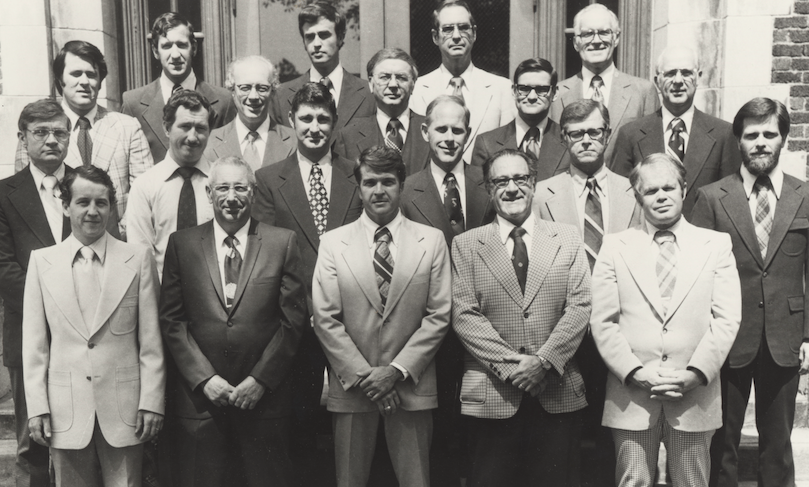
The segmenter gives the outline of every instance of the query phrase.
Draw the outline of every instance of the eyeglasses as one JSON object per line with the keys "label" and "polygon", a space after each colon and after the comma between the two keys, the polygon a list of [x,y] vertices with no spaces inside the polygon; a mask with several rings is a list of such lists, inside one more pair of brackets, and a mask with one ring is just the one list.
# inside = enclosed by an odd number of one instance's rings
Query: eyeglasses
{"label": "eyeglasses", "polygon": [[522,187],[526,187],[530,186],[531,180],[531,175],[517,175],[510,177],[503,177],[492,179],[491,182],[495,187],[502,189],[508,187],[510,182],[513,181],[517,186]]}
{"label": "eyeglasses", "polygon": [[471,24],[467,23],[463,23],[459,24],[448,24],[440,26],[440,31],[443,37],[453,37],[456,27],[460,35],[465,36],[469,36],[474,28]]}
{"label": "eyeglasses", "polygon": [[51,133],[56,139],[61,142],[68,140],[70,136],[70,132],[66,130],[62,129],[48,129],[41,128],[33,130],[26,130],[32,134],[35,140],[39,141],[43,141],[47,139]]}
{"label": "eyeglasses", "polygon": [[524,98],[529,96],[532,91],[534,91],[538,97],[549,97],[551,90],[552,92],[553,87],[548,85],[528,85],[516,84],[515,88],[520,98]]}
{"label": "eyeglasses", "polygon": [[234,193],[241,195],[249,193],[251,186],[235,185],[232,186],[228,185],[216,185],[213,189],[216,193],[223,194],[228,194],[232,188],[236,192]]}
{"label": "eyeglasses", "polygon": [[403,73],[390,74],[392,73],[379,73],[374,76],[375,80],[383,84],[390,84],[391,79],[395,79],[398,84],[405,84],[410,82],[412,78],[408,75]]}
{"label": "eyeglasses", "polygon": [[583,140],[585,133],[592,141],[600,141],[609,130],[605,128],[598,128],[596,129],[578,130],[564,133],[572,142],[578,142]]}
{"label": "eyeglasses", "polygon": [[612,29],[600,29],[595,31],[591,30],[582,31],[575,36],[579,37],[583,42],[589,42],[593,41],[596,34],[602,40],[611,40],[614,33]]}
{"label": "eyeglasses", "polygon": [[695,78],[695,72],[689,69],[673,69],[662,73],[662,78],[669,80],[676,78],[677,74],[679,73],[683,79],[689,80]]}
{"label": "eyeglasses", "polygon": [[258,94],[263,96],[267,95],[271,92],[272,88],[271,86],[264,84],[257,84],[253,85],[249,84],[241,84],[236,86],[237,90],[243,95],[249,95],[254,88]]}

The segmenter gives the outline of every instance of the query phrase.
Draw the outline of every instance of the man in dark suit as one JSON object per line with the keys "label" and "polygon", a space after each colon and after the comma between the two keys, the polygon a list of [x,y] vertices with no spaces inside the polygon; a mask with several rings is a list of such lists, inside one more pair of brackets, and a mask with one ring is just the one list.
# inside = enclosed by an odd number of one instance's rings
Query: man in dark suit
{"label": "man in dark suit", "polygon": [[282,84],[274,97],[273,118],[279,124],[290,125],[288,115],[295,95],[306,82],[320,82],[330,90],[338,110],[334,130],[340,130],[355,118],[368,117],[373,115],[375,105],[374,98],[365,82],[345,70],[340,63],[340,53],[346,33],[346,18],[332,3],[325,0],[318,0],[304,7],[298,15],[299,32],[312,65],[310,69],[300,77]]}
{"label": "man in dark suit", "polygon": [[420,134],[423,117],[409,110],[409,102],[418,73],[415,61],[403,50],[396,48],[386,48],[377,52],[367,63],[367,72],[370,79],[369,84],[376,101],[376,114],[369,117],[358,118],[335,134],[334,151],[347,159],[355,161],[363,150],[380,145],[386,145],[401,152],[409,176],[427,166],[429,147]]}
{"label": "man in dark suit", "polygon": [[799,375],[809,372],[809,299],[804,287],[809,271],[809,185],[784,173],[779,164],[779,155],[790,129],[790,117],[783,103],[766,98],[755,98],[744,105],[735,116],[732,127],[737,140],[743,163],[740,171],[699,189],[691,219],[696,225],[730,234],[742,288],[742,320],[738,334],[721,372],[722,388],[723,424],[713,438],[711,486],[738,486],[738,451],[751,384],[755,383],[756,423],[759,435],[758,480],[761,487],[794,485],[795,470],[790,437],[794,420]]}
{"label": "man in dark suit", "polygon": [[566,171],[570,163],[559,125],[548,117],[550,107],[556,93],[557,73],[549,61],[539,58],[522,61],[515,70],[512,91],[518,114],[515,120],[503,126],[482,134],[476,140],[472,160],[473,165],[482,166],[488,158],[500,150],[507,149],[519,150],[531,153],[538,162],[536,166],[537,181],[541,181]]}
{"label": "man in dark suit", "polygon": [[655,81],[662,95],[663,107],[654,113],[627,124],[618,131],[610,169],[627,178],[633,167],[651,153],[666,152],[681,161],[686,168],[688,191],[684,202],[683,215],[688,219],[691,214],[698,189],[731,174],[738,172],[741,162],[738,146],[732,132],[731,124],[706,114],[695,108],[693,102],[701,71],[696,53],[688,48],[678,46],[667,48],[658,59]]}
{"label": "man in dark suit", "polygon": [[251,167],[237,156],[216,160],[211,170],[206,191],[214,210],[214,221],[174,233],[169,240],[160,301],[160,325],[174,364],[168,388],[169,413],[176,420],[172,436],[174,483],[177,487],[237,485],[256,487],[270,485],[292,486],[292,472],[289,450],[292,403],[290,372],[301,335],[308,324],[299,253],[294,232],[265,225],[251,218],[255,179]]}
{"label": "man in dark suit", "polygon": [[163,128],[163,107],[174,92],[184,89],[197,91],[209,101],[215,113],[211,128],[218,128],[230,122],[236,115],[236,109],[229,92],[222,88],[210,85],[204,81],[198,80],[192,68],[192,59],[197,51],[197,43],[192,24],[174,11],[162,15],[155,20],[151,33],[151,48],[153,56],[160,61],[162,68],[161,76],[146,86],[123,92],[121,112],[137,118],[148,141],[153,159],[157,164],[165,158],[169,145],[169,139]]}
{"label": "man in dark suit", "polygon": [[262,56],[255,55],[239,58],[231,63],[228,69],[225,85],[232,95],[238,114],[230,123],[213,131],[204,156],[212,161],[226,156],[236,156],[244,158],[255,170],[282,160],[294,153],[297,141],[293,130],[286,126],[275,123],[269,115],[276,76],[275,68],[270,61]]}

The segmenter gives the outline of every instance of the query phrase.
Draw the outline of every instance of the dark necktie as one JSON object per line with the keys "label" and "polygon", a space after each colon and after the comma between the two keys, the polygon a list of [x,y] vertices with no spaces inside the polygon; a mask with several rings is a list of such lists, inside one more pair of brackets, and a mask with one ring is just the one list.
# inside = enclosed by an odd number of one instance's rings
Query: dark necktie
{"label": "dark necktie", "polygon": [[464,231],[465,225],[460,194],[454,173],[448,172],[444,179],[445,190],[444,193],[444,207],[453,230],[454,235],[458,235]]}
{"label": "dark necktie", "polygon": [[521,227],[515,227],[510,233],[510,238],[512,238],[514,242],[514,246],[512,258],[512,263],[522,292],[524,295],[527,278],[527,274],[529,261],[528,257],[527,248],[522,237],[527,231]]}
{"label": "dark necktie", "polygon": [[403,127],[401,123],[398,119],[394,118],[389,121],[387,128],[387,132],[385,142],[387,146],[400,152],[402,151],[404,142],[401,134],[401,130]]}
{"label": "dark necktie", "polygon": [[450,84],[453,88],[452,96],[456,96],[465,101],[463,94],[462,89],[464,82],[463,78],[459,77],[454,77],[450,80]]}
{"label": "dark necktie", "polygon": [[657,260],[656,269],[661,298],[662,298],[664,311],[667,311],[670,300],[672,296],[676,281],[677,267],[677,258],[674,233],[668,231],[657,231],[654,236],[654,240],[659,244],[659,255]]}
{"label": "dark necktie", "polygon": [[235,293],[238,283],[240,270],[242,263],[242,258],[236,247],[240,242],[233,236],[228,235],[225,239],[226,246],[230,249],[225,258],[224,267],[225,278],[226,286],[225,291],[227,307],[231,307],[235,297]]}
{"label": "dark necktie", "polygon": [[585,204],[584,233],[584,243],[591,271],[594,265],[601,246],[604,232],[603,225],[602,208],[600,199],[597,193],[598,184],[595,178],[587,178],[586,185],[589,192]]}
{"label": "dark necktie", "polygon": [[310,186],[309,191],[309,200],[310,208],[317,231],[318,235],[322,235],[326,229],[329,204],[328,197],[323,180],[323,175],[322,170],[318,164],[313,164],[310,174],[309,182]]}
{"label": "dark necktie", "polygon": [[336,105],[338,102],[332,81],[327,77],[322,77],[320,80],[320,84],[327,88],[330,93],[334,99]]}
{"label": "dark necktie", "polygon": [[255,144],[258,137],[258,133],[254,131],[250,131],[247,135],[247,144],[245,148],[243,156],[246,162],[252,167],[254,171],[259,169],[261,166],[261,161],[259,157],[258,150]]}
{"label": "dark necktie", "polygon": [[682,163],[684,159],[685,142],[682,134],[685,130],[685,123],[679,118],[675,118],[670,122],[671,134],[668,144],[669,147]]}
{"label": "dark necktie", "polygon": [[523,140],[522,152],[533,154],[535,158],[539,159],[540,137],[540,130],[536,127],[531,127],[527,132]]}
{"label": "dark necktie", "polygon": [[80,117],[78,121],[79,131],[77,143],[82,162],[84,166],[90,166],[92,163],[92,155],[93,143],[89,133],[90,123],[86,117]]}
{"label": "dark necktie", "polygon": [[183,90],[182,86],[179,84],[175,84],[172,89],[171,94],[172,96],[179,92]]}
{"label": "dark necktie", "polygon": [[389,244],[392,239],[390,231],[385,227],[379,227],[374,234],[374,240],[376,244],[374,255],[374,266],[377,284],[380,292],[381,299],[383,306],[386,304],[393,272],[394,262],[392,255],[390,253]]}
{"label": "dark necktie", "polygon": [[197,217],[195,192],[192,183],[192,177],[197,170],[193,167],[180,167],[176,170],[184,180],[180,193],[177,217],[177,230],[193,227],[197,225]]}
{"label": "dark necktie", "polygon": [[603,79],[597,75],[592,78],[591,82],[591,86],[593,90],[592,100],[604,104],[604,98],[602,90],[604,86]]}
{"label": "dark necktie", "polygon": [[773,224],[773,213],[770,204],[768,194],[772,188],[769,176],[763,175],[758,177],[754,185],[754,190],[756,194],[755,230],[762,257],[765,258],[767,254],[768,241]]}

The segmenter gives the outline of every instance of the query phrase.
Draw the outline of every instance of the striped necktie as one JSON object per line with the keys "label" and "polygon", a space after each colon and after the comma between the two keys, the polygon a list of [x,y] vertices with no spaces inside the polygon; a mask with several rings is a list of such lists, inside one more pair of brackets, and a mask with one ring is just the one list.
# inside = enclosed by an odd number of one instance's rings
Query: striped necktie
{"label": "striped necktie", "polygon": [[766,258],[769,238],[773,223],[773,214],[769,200],[768,194],[772,187],[769,176],[763,175],[758,177],[754,185],[754,190],[756,194],[755,230],[761,253],[762,258]]}
{"label": "striped necktie", "polygon": [[401,122],[398,119],[394,118],[389,121],[387,128],[387,132],[385,140],[385,144],[389,147],[396,150],[401,153],[403,149],[404,142],[401,133],[403,127]]}
{"label": "striped necktie", "polygon": [[584,229],[584,243],[591,271],[592,271],[602,243],[604,231],[603,226],[602,206],[597,192],[598,184],[595,178],[587,178],[586,185],[588,192],[587,198],[585,204]]}
{"label": "striped necktie", "polygon": [[670,122],[671,135],[668,142],[668,146],[681,162],[684,160],[685,141],[681,133],[685,132],[685,125],[682,119],[676,118]]}
{"label": "striped necktie", "polygon": [[393,257],[390,252],[389,245],[392,240],[392,235],[387,227],[380,227],[375,231],[374,238],[376,245],[374,256],[374,267],[376,276],[376,280],[380,293],[382,304],[385,305],[388,295],[393,272],[394,262]]}
{"label": "striped necktie", "polygon": [[658,279],[660,293],[663,303],[664,313],[668,310],[669,303],[671,299],[676,281],[677,267],[676,239],[674,234],[670,231],[657,231],[654,236],[654,240],[659,246],[659,253],[656,265],[656,272]]}

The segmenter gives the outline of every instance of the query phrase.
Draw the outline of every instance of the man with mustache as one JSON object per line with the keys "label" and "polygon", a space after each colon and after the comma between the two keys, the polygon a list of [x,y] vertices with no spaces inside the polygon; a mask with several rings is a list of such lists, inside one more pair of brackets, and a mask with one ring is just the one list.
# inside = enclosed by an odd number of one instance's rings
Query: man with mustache
{"label": "man with mustache", "polygon": [[668,153],[682,162],[686,169],[686,182],[689,190],[684,200],[683,215],[689,218],[699,188],[738,171],[741,163],[738,146],[733,136],[731,124],[700,111],[693,104],[701,71],[696,53],[691,49],[680,46],[669,46],[659,57],[657,64],[656,84],[662,95],[663,106],[654,113],[627,124],[617,133],[612,160],[608,162],[609,168],[627,178],[633,166],[649,154],[663,152]]}
{"label": "man with mustache", "polygon": [[742,286],[742,320],[738,335],[721,372],[723,395],[723,425],[713,438],[711,486],[738,487],[738,452],[751,383],[755,383],[756,423],[759,435],[758,480],[761,487],[794,485],[795,470],[790,437],[795,415],[795,402],[800,374],[809,373],[809,294],[804,290],[809,268],[809,185],[784,173],[779,164],[779,156],[790,130],[790,116],[782,102],[766,98],[754,98],[741,107],[731,124],[744,163],[738,172],[699,189],[692,215],[693,224],[730,234]]}

